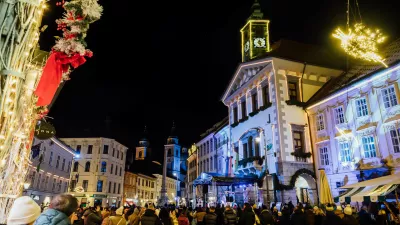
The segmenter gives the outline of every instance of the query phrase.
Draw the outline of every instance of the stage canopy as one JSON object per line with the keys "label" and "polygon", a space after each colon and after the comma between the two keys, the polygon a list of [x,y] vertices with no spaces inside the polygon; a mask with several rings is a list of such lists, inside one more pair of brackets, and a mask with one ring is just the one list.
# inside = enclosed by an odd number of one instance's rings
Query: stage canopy
{"label": "stage canopy", "polygon": [[346,202],[348,203],[353,202],[358,202],[369,201],[373,202],[386,200],[386,197],[397,188],[400,183],[400,174],[392,174],[394,175],[389,175],[365,181],[347,185],[340,188],[347,189],[347,191],[336,197],[334,199],[335,202],[341,202],[339,203]]}
{"label": "stage canopy", "polygon": [[193,183],[194,186],[201,185],[210,185],[214,184],[217,186],[223,186],[238,185],[253,184],[258,181],[257,180],[257,176],[246,175],[242,175],[240,174],[233,177],[226,175],[228,174],[210,173],[201,173],[199,177],[194,180]]}

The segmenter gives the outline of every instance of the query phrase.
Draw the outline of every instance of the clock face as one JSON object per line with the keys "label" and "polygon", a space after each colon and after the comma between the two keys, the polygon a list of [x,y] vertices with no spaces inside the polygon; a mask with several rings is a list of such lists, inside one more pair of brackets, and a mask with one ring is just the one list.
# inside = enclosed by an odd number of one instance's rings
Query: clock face
{"label": "clock face", "polygon": [[264,48],[266,47],[266,43],[265,38],[254,38],[254,47],[257,48]]}
{"label": "clock face", "polygon": [[245,52],[248,52],[250,48],[250,44],[248,40],[245,44],[244,49]]}

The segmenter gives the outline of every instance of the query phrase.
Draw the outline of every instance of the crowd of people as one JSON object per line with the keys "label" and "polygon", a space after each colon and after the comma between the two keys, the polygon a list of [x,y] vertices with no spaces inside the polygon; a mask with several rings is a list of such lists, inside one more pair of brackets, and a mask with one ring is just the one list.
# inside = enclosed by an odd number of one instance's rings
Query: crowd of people
{"label": "crowd of people", "polygon": [[354,206],[346,205],[338,206],[331,204],[312,207],[310,204],[299,204],[295,206],[290,202],[283,205],[279,208],[273,204],[271,208],[264,205],[259,207],[245,203],[242,208],[235,204],[232,208],[229,204],[225,206],[219,204],[209,207],[198,207],[194,209],[185,207],[176,207],[173,205],[162,207],[156,207],[151,202],[142,207],[133,205],[131,206],[115,208],[116,207],[78,207],[78,200],[71,195],[63,194],[54,197],[47,208],[43,210],[34,200],[26,196],[16,199],[13,206],[10,210],[7,225],[67,225],[71,224],[76,225],[392,225],[399,224],[398,217],[399,211],[395,205],[391,204],[370,203],[363,205],[359,211]]}

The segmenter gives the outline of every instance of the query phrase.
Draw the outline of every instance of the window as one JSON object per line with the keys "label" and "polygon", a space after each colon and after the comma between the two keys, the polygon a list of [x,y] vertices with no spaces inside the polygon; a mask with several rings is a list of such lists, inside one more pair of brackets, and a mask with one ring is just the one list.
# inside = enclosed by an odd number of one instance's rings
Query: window
{"label": "window", "polygon": [[115,154],[115,148],[113,148],[112,155],[114,158]]}
{"label": "window", "polygon": [[123,151],[121,151],[121,160],[123,160]]}
{"label": "window", "polygon": [[81,145],[77,145],[76,150],[78,154],[81,152]]}
{"label": "window", "polygon": [[288,82],[288,89],[289,99],[292,100],[298,100],[297,95],[297,82]]}
{"label": "window", "polygon": [[293,131],[293,135],[294,149],[297,151],[303,151],[303,132],[299,131]]}
{"label": "window", "polygon": [[114,181],[114,186],[113,191],[114,195],[116,192],[116,183]]}
{"label": "window", "polygon": [[67,172],[69,173],[71,168],[71,161],[68,161],[68,168]]}
{"label": "window", "polygon": [[360,117],[368,115],[368,108],[366,98],[359,98],[361,99],[357,99],[356,102],[357,116]]}
{"label": "window", "polygon": [[108,193],[111,193],[112,184],[113,183],[109,182],[108,191]]}
{"label": "window", "polygon": [[87,154],[92,154],[93,149],[93,145],[88,145],[88,149]]}
{"label": "window", "polygon": [[210,142],[210,152],[212,152],[214,148],[213,147],[213,139],[211,139]]}
{"label": "window", "polygon": [[211,155],[210,160],[210,170],[213,170],[213,159]]}
{"label": "window", "polygon": [[86,161],[85,168],[85,172],[90,172],[90,161],[88,161],[87,163]]}
{"label": "window", "polygon": [[389,88],[382,89],[382,95],[385,108],[389,108],[398,104],[397,99],[395,88],[393,85],[391,86],[387,87]]}
{"label": "window", "polygon": [[317,130],[319,131],[324,130],[324,119],[323,114],[318,114],[317,117]]}
{"label": "window", "polygon": [[62,163],[62,165],[61,170],[64,171],[65,167],[65,160],[66,162],[65,158],[63,158]]}
{"label": "window", "polygon": [[117,149],[117,160],[119,157],[119,151]]}
{"label": "window", "polygon": [[243,159],[249,158],[248,157],[247,143],[243,143],[242,147],[243,145]]}
{"label": "window", "polygon": [[111,164],[110,170],[110,174],[114,173],[113,172],[113,164]]}
{"label": "window", "polygon": [[142,179],[142,186],[146,186],[144,184],[144,179]]}
{"label": "window", "polygon": [[[54,191],[56,184],[56,180],[54,177],[52,184],[52,191]],[[46,178],[48,178],[47,176]],[[45,180],[47,181],[47,179]],[[45,183],[47,184],[47,182]]]}
{"label": "window", "polygon": [[393,147],[394,153],[400,153],[400,128],[396,129],[390,131]]}
{"label": "window", "polygon": [[101,164],[101,172],[104,172],[105,174],[106,170],[107,164],[104,160]]}
{"label": "window", "polygon": [[209,159],[207,159],[206,170],[208,173],[210,170]]}
{"label": "window", "polygon": [[103,150],[103,154],[108,154],[108,150],[109,146],[108,145],[104,145]]}
{"label": "window", "polygon": [[31,183],[32,187],[34,187],[36,175],[36,172],[34,171],[32,172]]}
{"label": "window", "polygon": [[57,170],[59,166],[60,156],[57,156],[56,167]]}
{"label": "window", "polygon": [[233,122],[236,123],[238,122],[238,109],[239,108],[235,107],[233,109]]}
{"label": "window", "polygon": [[88,186],[88,180],[83,180],[83,188],[85,192],[87,192]]}
{"label": "window", "polygon": [[154,188],[154,182],[151,183],[151,188]]}
{"label": "window", "polygon": [[349,142],[341,142],[339,143],[339,147],[341,162],[350,162],[352,158],[351,153],[350,146]]}
{"label": "window", "polygon": [[269,103],[269,86],[267,85],[265,85],[262,89],[263,104],[264,106],[268,104],[266,103]]}
{"label": "window", "polygon": [[377,157],[376,156],[376,150],[374,138],[373,136],[364,136],[366,137],[362,137],[362,141],[364,153],[364,157],[367,158]]}
{"label": "window", "polygon": [[344,113],[343,108],[344,107],[340,106],[334,109],[335,123],[336,124],[343,124],[345,122],[344,117]]}
{"label": "window", "polygon": [[102,180],[98,180],[97,185],[97,192],[102,192],[103,190],[103,181]]}
{"label": "window", "polygon": [[122,176],[122,167],[120,167],[119,175]]}
{"label": "window", "polygon": [[118,194],[120,194],[120,189],[121,187],[119,182],[118,187]]}
{"label": "window", "polygon": [[116,164],[115,171],[115,175],[117,175],[118,171],[118,166]]}
{"label": "window", "polygon": [[76,180],[71,180],[71,184],[70,185],[71,191],[74,191],[76,187]]}
{"label": "window", "polygon": [[63,181],[59,180],[58,187],[58,192],[62,191],[61,190],[62,182]]}
{"label": "window", "polygon": [[39,189],[41,184],[42,184],[42,182],[41,178],[42,174],[40,172],[38,176],[38,181],[36,185],[37,189]]}
{"label": "window", "polygon": [[53,156],[53,152],[50,152],[49,165],[51,166]]}
{"label": "window", "polygon": [[247,117],[246,103],[246,99],[244,99],[241,103],[241,110],[242,114],[241,118],[243,119]]}
{"label": "window", "polygon": [[327,147],[321,147],[319,149],[320,151],[320,155],[321,165],[325,166],[329,165],[329,160],[328,151]]}
{"label": "window", "polygon": [[73,172],[78,172],[78,168],[79,164],[78,162],[74,162]]}
{"label": "window", "polygon": [[210,146],[209,145],[209,141],[207,141],[206,144],[207,154],[209,154]]}
{"label": "window", "polygon": [[64,193],[67,192],[68,182],[64,182],[64,192],[63,190]]}
{"label": "window", "polygon": [[251,98],[252,98],[252,112],[254,112],[258,110],[258,105],[257,92],[253,94]]}

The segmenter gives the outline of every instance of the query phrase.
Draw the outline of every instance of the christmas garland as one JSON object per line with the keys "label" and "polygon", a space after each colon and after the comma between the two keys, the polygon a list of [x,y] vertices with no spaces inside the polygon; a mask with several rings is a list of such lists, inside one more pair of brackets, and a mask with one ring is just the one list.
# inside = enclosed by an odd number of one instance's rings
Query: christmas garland
{"label": "christmas garland", "polygon": [[63,33],[62,37],[56,37],[58,39],[52,49],[51,53],[43,70],[43,73],[35,93],[38,97],[37,106],[44,106],[50,104],[61,80],[69,80],[69,75],[71,71],[71,67],[76,68],[85,63],[86,61],[85,57],[92,57],[93,53],[88,49],[86,49],[87,45],[85,41],[90,24],[100,19],[103,9],[98,3],[97,0],[73,0],[68,2],[63,1],[56,4],[62,6],[66,11],[61,19],[56,20],[58,27],[57,29],[62,31]]}

